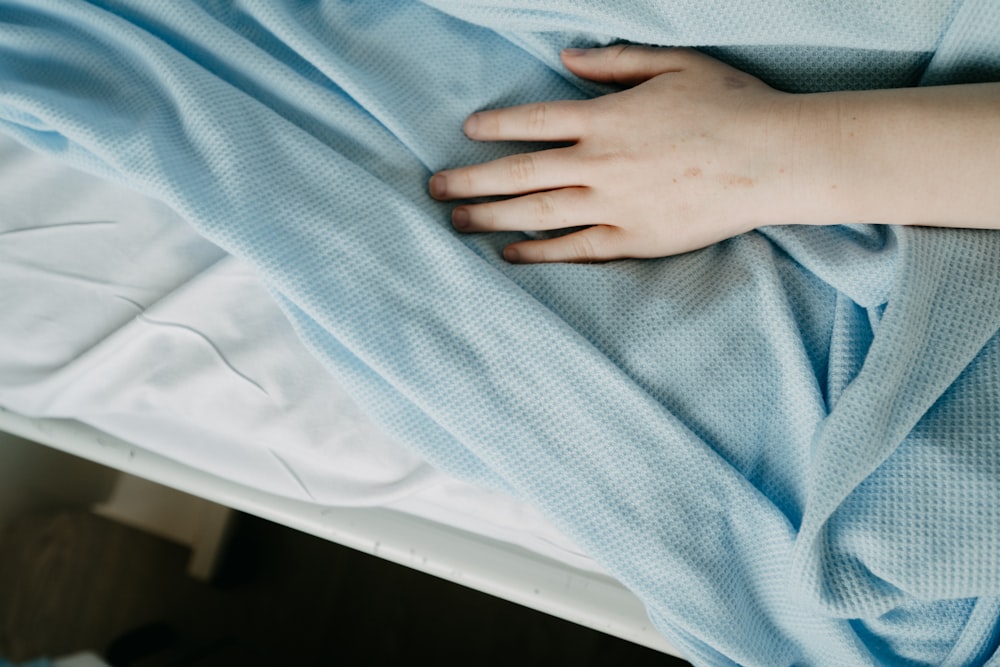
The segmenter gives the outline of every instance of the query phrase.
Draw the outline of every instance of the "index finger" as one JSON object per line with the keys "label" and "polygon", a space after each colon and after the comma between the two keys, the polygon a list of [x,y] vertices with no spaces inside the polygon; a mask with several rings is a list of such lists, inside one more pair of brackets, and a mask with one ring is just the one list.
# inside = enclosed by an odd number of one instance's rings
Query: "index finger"
{"label": "index finger", "polygon": [[530,141],[576,141],[583,136],[586,126],[585,100],[563,100],[561,101],[541,102],[501,109],[480,111],[469,116],[464,125],[465,134],[473,139],[487,141],[501,140]]}

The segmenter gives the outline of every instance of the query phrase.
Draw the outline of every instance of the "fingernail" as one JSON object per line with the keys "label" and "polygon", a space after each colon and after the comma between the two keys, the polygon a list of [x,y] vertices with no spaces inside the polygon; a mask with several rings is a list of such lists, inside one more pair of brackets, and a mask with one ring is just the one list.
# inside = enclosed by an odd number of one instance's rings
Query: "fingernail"
{"label": "fingernail", "polygon": [[577,57],[582,56],[587,54],[588,49],[576,48],[566,48],[562,50],[562,54],[567,57]]}
{"label": "fingernail", "polygon": [[446,195],[447,187],[447,181],[446,177],[439,173],[431,177],[429,184],[429,188],[432,195],[436,198],[440,198]]}
{"label": "fingernail", "polygon": [[462,230],[468,229],[471,221],[468,209],[460,207],[453,210],[452,215],[452,222],[455,228]]}
{"label": "fingernail", "polygon": [[466,119],[464,126],[464,131],[466,135],[472,135],[476,132],[479,123],[477,114],[472,114]]}
{"label": "fingernail", "polygon": [[506,261],[512,263],[518,263],[520,260],[520,255],[517,249],[512,247],[506,247],[503,252],[503,256]]}

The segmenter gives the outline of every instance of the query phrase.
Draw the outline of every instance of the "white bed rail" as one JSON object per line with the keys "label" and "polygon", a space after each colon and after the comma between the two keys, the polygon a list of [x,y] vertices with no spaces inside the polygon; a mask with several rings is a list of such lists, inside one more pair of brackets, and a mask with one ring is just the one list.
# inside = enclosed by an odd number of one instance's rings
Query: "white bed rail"
{"label": "white bed rail", "polygon": [[577,569],[518,547],[472,534],[397,511],[381,508],[349,508],[320,506],[264,493],[201,471],[143,449],[75,420],[29,418],[0,407],[0,430],[163,485],[247,513],[392,561],[671,655],[679,654],[651,625],[638,598],[610,577]]}

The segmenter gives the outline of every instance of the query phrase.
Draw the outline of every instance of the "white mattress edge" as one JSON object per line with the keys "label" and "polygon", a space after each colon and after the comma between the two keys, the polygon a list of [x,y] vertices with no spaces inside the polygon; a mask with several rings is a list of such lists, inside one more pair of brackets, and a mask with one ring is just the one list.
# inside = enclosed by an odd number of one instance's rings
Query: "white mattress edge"
{"label": "white mattress edge", "polygon": [[396,510],[377,507],[367,508],[324,507],[277,496],[226,480],[143,449],[75,420],[27,417],[0,407],[0,430],[194,495],[406,566],[677,657],[683,657],[652,626],[640,601],[619,583],[606,576],[568,566],[517,546],[471,534]]}

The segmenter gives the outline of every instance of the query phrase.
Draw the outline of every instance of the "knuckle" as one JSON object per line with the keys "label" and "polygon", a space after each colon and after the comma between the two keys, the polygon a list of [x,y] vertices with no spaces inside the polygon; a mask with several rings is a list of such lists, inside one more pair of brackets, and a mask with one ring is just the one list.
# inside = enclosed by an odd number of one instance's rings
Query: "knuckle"
{"label": "knuckle", "polygon": [[593,261],[597,259],[596,249],[592,240],[589,234],[582,233],[572,234],[569,240],[571,253],[577,259],[585,261]]}
{"label": "knuckle", "polygon": [[536,218],[539,223],[543,224],[555,215],[556,211],[556,205],[552,196],[547,194],[543,194],[536,197],[534,205]]}
{"label": "knuckle", "polygon": [[634,49],[634,45],[623,43],[615,44],[610,48],[609,55],[612,60],[617,60],[627,53]]}
{"label": "knuckle", "polygon": [[508,164],[509,175],[512,180],[517,183],[522,183],[531,179],[534,177],[536,170],[535,157],[529,153],[520,155],[512,156]]}
{"label": "knuckle", "polygon": [[588,171],[594,190],[598,192],[603,191],[608,192],[614,189],[630,188],[629,181],[635,178],[630,167],[635,164],[636,154],[628,149],[612,146],[595,146],[580,158],[582,164]]}
{"label": "knuckle", "polygon": [[586,156],[586,161],[598,168],[604,166],[612,168],[618,167],[624,164],[629,164],[633,157],[632,153],[624,148],[614,147],[608,147],[601,150],[596,150]]}
{"label": "knuckle", "polygon": [[527,119],[527,129],[532,134],[540,134],[544,133],[545,128],[550,109],[546,103],[537,103],[532,105],[528,108]]}
{"label": "knuckle", "polygon": [[610,47],[606,52],[602,68],[605,74],[612,74],[625,63],[626,63],[633,45],[625,44],[617,44]]}
{"label": "knuckle", "polygon": [[476,114],[478,123],[478,131],[481,136],[486,137],[493,137],[500,136],[502,130],[501,126],[500,113],[488,112],[479,112]]}
{"label": "knuckle", "polygon": [[473,192],[475,184],[475,177],[473,169],[464,169],[454,172],[460,175],[464,189],[464,192]]}
{"label": "knuckle", "polygon": [[621,44],[613,55],[612,59],[614,67],[627,67],[639,61],[645,57],[648,52],[649,47],[633,44]]}
{"label": "knuckle", "polygon": [[489,229],[495,228],[497,224],[497,218],[495,206],[491,205],[485,205],[479,207],[478,215],[475,221],[477,225]]}

